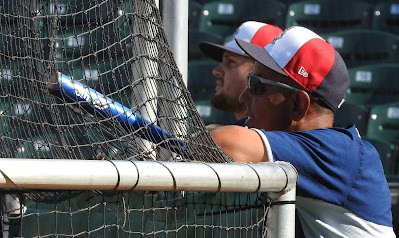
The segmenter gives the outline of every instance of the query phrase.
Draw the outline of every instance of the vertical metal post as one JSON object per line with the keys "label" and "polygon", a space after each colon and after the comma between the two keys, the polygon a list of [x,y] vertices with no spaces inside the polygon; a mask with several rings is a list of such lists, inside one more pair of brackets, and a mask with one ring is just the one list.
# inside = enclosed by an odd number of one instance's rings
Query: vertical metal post
{"label": "vertical metal post", "polygon": [[[181,75],[184,83],[187,87],[188,77],[188,9],[188,0],[160,0],[160,6],[162,9],[162,19],[163,27],[165,31],[167,40],[173,54],[174,59]],[[159,125],[167,130],[173,131],[177,130],[175,128],[179,128],[178,133],[182,135],[186,134],[185,129],[187,125],[181,124],[177,124],[172,128],[170,128],[170,125]],[[186,112],[182,111],[176,113],[177,117],[185,117]],[[163,150],[162,154],[170,153],[170,152]]]}
{"label": "vertical metal post", "polygon": [[[132,107],[137,107],[137,105],[143,105],[136,109],[141,116],[151,122],[155,122],[158,108],[158,102],[152,99],[158,95],[158,89],[157,82],[153,78],[159,77],[158,64],[155,60],[144,58],[140,58],[142,59],[133,61],[132,66],[132,74],[135,79],[142,79],[141,82],[132,89],[131,96]],[[135,38],[131,45],[137,50],[137,54],[149,54],[157,58],[159,52],[157,47],[154,47],[154,43],[143,38]],[[148,29],[147,32],[150,36],[155,38],[157,34],[153,27],[151,22],[133,16],[134,19],[131,24],[132,32],[140,32],[146,25]],[[135,137],[135,143],[145,148],[149,149],[154,147],[151,141],[138,137]],[[142,14],[150,16],[154,13],[152,8],[146,8],[142,12]],[[157,155],[157,150],[151,150],[147,155],[155,159]],[[138,9],[143,3],[139,1],[133,1],[134,7],[133,9]]]}
{"label": "vertical metal post", "polygon": [[188,57],[188,0],[165,0],[162,2],[163,8],[163,15],[162,13],[163,24],[167,37],[168,42],[173,52],[176,63],[183,78],[185,85],[187,85]]}
{"label": "vertical metal post", "polygon": [[295,211],[296,189],[294,188],[283,195],[279,196],[275,199],[273,199],[273,194],[271,194],[273,201],[272,205],[269,211],[267,221],[267,238],[295,238]]}

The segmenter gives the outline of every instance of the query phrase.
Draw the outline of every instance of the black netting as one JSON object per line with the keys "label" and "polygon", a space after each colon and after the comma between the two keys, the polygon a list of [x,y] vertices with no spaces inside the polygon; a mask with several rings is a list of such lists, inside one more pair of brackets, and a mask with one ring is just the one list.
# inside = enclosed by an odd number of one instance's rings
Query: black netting
{"label": "black netting", "polygon": [[[115,160],[199,161],[210,162],[228,162],[232,161],[215,145],[196,109],[174,61],[165,36],[157,6],[150,0],[15,0],[0,2],[0,158]],[[2,190],[1,197],[2,237],[194,237],[227,236],[260,237],[268,205],[267,198],[260,194],[232,193],[180,193],[154,192],[80,191],[12,191]]]}

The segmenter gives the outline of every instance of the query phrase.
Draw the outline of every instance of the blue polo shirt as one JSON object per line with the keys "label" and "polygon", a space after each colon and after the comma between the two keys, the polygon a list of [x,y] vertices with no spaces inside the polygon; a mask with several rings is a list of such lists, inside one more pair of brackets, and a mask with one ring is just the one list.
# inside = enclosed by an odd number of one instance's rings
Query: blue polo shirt
{"label": "blue polo shirt", "polygon": [[275,161],[279,160],[289,162],[298,170],[299,176],[297,190],[297,200],[296,205],[303,231],[306,237],[321,236],[330,237],[334,236],[351,237],[359,236],[368,237],[395,237],[392,228],[391,197],[378,152],[370,143],[361,139],[355,127],[351,126],[344,128],[333,128],[291,132],[255,130],[261,135],[270,159]]}

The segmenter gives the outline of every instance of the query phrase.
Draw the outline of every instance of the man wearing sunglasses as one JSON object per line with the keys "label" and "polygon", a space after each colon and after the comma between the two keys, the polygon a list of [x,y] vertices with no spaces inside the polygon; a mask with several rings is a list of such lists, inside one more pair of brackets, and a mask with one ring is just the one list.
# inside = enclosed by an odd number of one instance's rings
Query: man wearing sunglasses
{"label": "man wearing sunglasses", "polygon": [[239,96],[246,88],[246,77],[252,69],[254,64],[254,60],[246,55],[242,49],[237,44],[234,38],[240,39],[247,42],[251,42],[262,47],[269,43],[278,35],[283,31],[279,28],[272,25],[254,21],[247,21],[240,26],[229,40],[224,45],[220,45],[208,42],[201,42],[199,46],[201,51],[207,56],[221,63],[211,71],[216,78],[216,86],[214,95],[211,98],[211,102],[214,107],[227,112],[233,112],[238,121],[234,124],[242,125],[246,120],[241,120],[245,115],[245,106],[238,101]]}
{"label": "man wearing sunglasses", "polygon": [[266,46],[262,47],[237,39],[238,45],[256,61],[253,69],[247,78],[248,88],[240,95],[240,101],[246,105],[247,128],[238,126],[223,126],[212,131],[212,137],[224,152],[237,161],[245,162],[286,161],[292,164],[299,173],[296,204],[299,226],[296,226],[296,237],[395,237],[392,227],[391,196],[378,153],[371,144],[361,139],[354,125],[333,129],[334,113],[343,103],[346,91],[349,86],[349,77],[344,61],[329,43],[313,32],[303,27],[293,27],[288,29]]}

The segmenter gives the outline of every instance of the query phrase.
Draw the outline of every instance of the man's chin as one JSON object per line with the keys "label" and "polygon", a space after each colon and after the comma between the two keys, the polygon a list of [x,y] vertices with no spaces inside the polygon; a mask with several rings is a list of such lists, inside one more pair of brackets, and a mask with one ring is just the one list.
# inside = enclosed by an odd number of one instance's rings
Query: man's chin
{"label": "man's chin", "polygon": [[220,93],[215,93],[210,99],[211,104],[216,108],[220,110],[226,110],[228,107],[228,101],[224,95]]}
{"label": "man's chin", "polygon": [[245,106],[239,103],[238,101],[232,100],[225,95],[223,94],[214,94],[210,99],[211,104],[216,108],[223,111],[235,113],[236,112],[240,112],[245,110]]}

